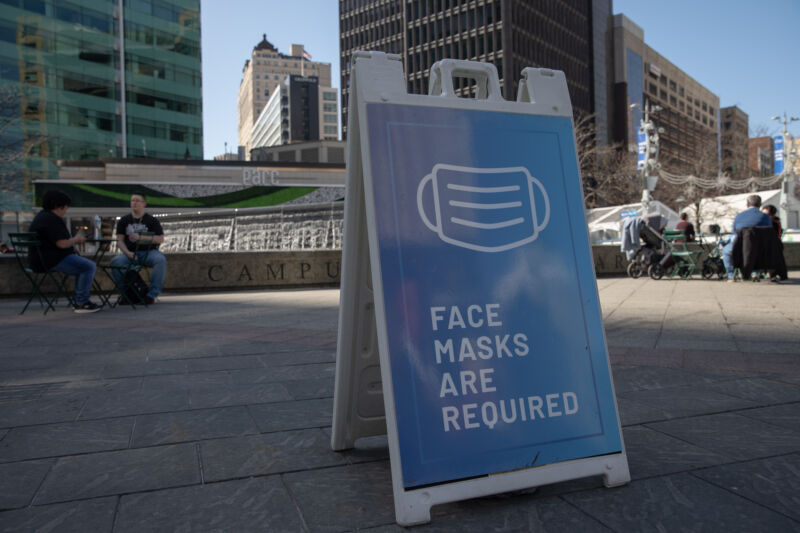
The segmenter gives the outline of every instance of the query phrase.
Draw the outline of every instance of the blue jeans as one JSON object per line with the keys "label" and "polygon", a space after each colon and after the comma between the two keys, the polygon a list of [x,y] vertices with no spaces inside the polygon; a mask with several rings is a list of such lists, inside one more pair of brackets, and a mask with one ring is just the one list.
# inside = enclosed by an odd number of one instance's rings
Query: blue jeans
{"label": "blue jeans", "polygon": [[81,305],[89,301],[90,296],[90,292],[96,269],[96,264],[92,261],[86,258],[76,254],[70,254],[55,266],[52,270],[66,274],[76,276],[75,287],[73,302],[76,305]]}
{"label": "blue jeans", "polygon": [[735,269],[733,265],[733,249],[735,237],[730,239],[728,243],[722,248],[722,257],[728,279],[733,279],[734,275]]}
{"label": "blue jeans", "polygon": [[[152,267],[149,289],[146,296],[154,299],[162,292],[163,284],[166,272],[166,257],[159,251],[154,249],[149,251],[142,251],[136,252],[136,256],[139,262],[148,266]],[[114,267],[125,267],[132,261],[124,254],[119,254],[110,261],[110,265]],[[123,286],[123,275],[122,271],[118,269],[112,270],[115,282],[118,288]]]}

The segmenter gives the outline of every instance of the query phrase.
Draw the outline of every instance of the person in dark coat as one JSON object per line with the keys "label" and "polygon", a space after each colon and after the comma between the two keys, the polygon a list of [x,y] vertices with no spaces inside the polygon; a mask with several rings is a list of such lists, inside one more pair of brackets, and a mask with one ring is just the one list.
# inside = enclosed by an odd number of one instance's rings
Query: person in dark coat
{"label": "person in dark coat", "polygon": [[726,271],[727,277],[729,282],[733,282],[735,270],[733,256],[733,252],[736,240],[736,233],[745,228],[756,226],[771,226],[772,222],[768,215],[760,211],[761,199],[759,195],[754,194],[747,197],[747,209],[737,214],[734,220],[733,227],[734,235],[722,249],[723,261]]}
{"label": "person in dark coat", "polygon": [[686,236],[685,242],[695,242],[695,231],[694,227],[692,223],[688,221],[688,213],[684,212],[680,216],[681,221],[676,226],[676,230],[683,230]]}
{"label": "person in dark coat", "polygon": [[71,199],[66,193],[56,190],[45,191],[42,200],[43,210],[36,215],[29,228],[30,232],[36,233],[41,244],[39,250],[31,249],[29,253],[29,263],[34,271],[43,272],[50,270],[76,276],[73,304],[73,310],[77,313],[93,313],[99,311],[102,307],[90,301],[90,292],[96,270],[96,263],[75,253],[74,245],[85,243],[86,237],[80,233],[72,237],[63,218],[71,204]]}
{"label": "person in dark coat", "polygon": [[779,217],[777,214],[777,208],[773,205],[769,204],[763,206],[761,210],[769,216],[772,221],[772,225],[777,234],[780,253],[779,267],[769,273],[771,281],[776,282],[786,280],[788,276],[787,269],[783,252],[784,248],[782,240],[782,225]]}

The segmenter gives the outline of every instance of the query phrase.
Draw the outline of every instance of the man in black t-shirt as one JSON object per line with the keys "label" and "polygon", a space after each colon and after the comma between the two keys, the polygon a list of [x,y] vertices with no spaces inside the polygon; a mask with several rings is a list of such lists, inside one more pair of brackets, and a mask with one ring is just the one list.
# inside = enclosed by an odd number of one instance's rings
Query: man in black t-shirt
{"label": "man in black t-shirt", "polygon": [[41,244],[38,252],[34,249],[29,250],[29,264],[35,272],[44,272],[50,270],[76,276],[73,304],[73,310],[77,313],[91,313],[101,310],[100,306],[90,301],[89,292],[92,286],[96,268],[95,263],[75,253],[73,245],[85,243],[86,239],[82,233],[72,237],[63,218],[71,204],[71,200],[67,194],[56,190],[45,191],[42,200],[43,210],[36,215],[29,228],[30,232],[36,233]]}
{"label": "man in black t-shirt", "polygon": [[[112,266],[123,267],[133,261],[138,261],[151,267],[150,285],[146,297],[147,304],[155,303],[157,296],[161,293],[166,272],[166,259],[157,247],[165,240],[163,230],[157,219],[145,212],[146,204],[145,194],[137,193],[130,196],[131,213],[122,217],[118,222],[116,228],[118,248],[122,253],[114,257],[110,262]],[[122,272],[118,269],[113,269],[114,277],[118,287],[122,285]],[[152,233],[152,236],[142,236],[141,233]]]}

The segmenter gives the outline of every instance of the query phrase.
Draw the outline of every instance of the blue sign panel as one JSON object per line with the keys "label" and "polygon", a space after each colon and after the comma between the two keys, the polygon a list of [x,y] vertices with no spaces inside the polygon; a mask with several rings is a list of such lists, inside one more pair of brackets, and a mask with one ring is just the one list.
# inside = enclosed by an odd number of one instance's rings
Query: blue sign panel
{"label": "blue sign panel", "polygon": [[622,451],[585,220],[570,118],[382,104],[367,104],[370,166],[389,355],[404,488],[409,488]]}
{"label": "blue sign panel", "polygon": [[635,217],[639,214],[637,209],[630,209],[628,210],[624,210],[620,212],[620,217],[622,218],[626,218]]}
{"label": "blue sign panel", "polygon": [[645,165],[646,158],[647,140],[645,132],[639,128],[637,137],[638,145],[637,170],[641,170]]}
{"label": "blue sign panel", "polygon": [[774,174],[780,174],[784,169],[784,140],[782,135],[778,135],[773,137],[774,147]]}

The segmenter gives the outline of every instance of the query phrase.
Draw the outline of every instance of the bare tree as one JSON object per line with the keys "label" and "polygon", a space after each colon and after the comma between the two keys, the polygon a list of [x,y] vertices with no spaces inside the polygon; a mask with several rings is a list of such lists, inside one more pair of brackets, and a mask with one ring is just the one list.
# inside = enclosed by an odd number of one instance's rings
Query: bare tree
{"label": "bare tree", "polygon": [[578,113],[574,119],[575,133],[579,167],[581,172],[585,204],[585,208],[590,208],[624,204],[637,201],[641,191],[641,184],[635,168],[635,158],[623,148],[621,143],[606,145],[597,144],[596,135],[596,128],[593,115]]}
{"label": "bare tree", "polygon": [[[0,84],[0,194],[2,198],[0,205],[14,202],[13,198],[19,198],[27,188],[24,177],[24,162],[34,149],[46,141],[42,135],[31,135],[25,132],[23,125],[22,108],[24,100],[22,91],[17,85],[7,84]],[[20,208],[13,205],[2,205],[6,208]]]}
{"label": "bare tree", "polygon": [[[675,159],[662,163],[662,169],[674,174],[712,180],[718,178],[718,154],[715,134],[708,134],[698,140],[690,162],[680,161]],[[704,218],[702,208],[702,199],[726,193],[720,190],[700,188],[691,183],[683,185],[672,185],[663,180],[659,180],[656,197],[661,201],[678,209],[689,206],[694,215],[695,225],[699,231]]]}

